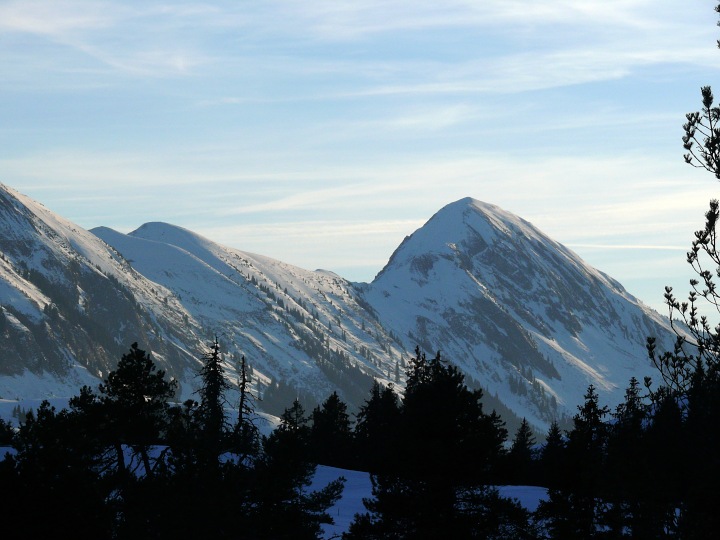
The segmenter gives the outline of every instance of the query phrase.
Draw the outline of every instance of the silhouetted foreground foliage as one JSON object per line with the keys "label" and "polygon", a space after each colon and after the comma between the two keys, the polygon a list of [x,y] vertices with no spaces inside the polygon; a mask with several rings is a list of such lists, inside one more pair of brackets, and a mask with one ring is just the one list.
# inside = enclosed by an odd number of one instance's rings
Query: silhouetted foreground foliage
{"label": "silhouetted foreground foliage", "polygon": [[169,403],[176,388],[135,343],[96,392],[86,386],[70,402],[70,409],[57,411],[46,402],[13,433],[4,422],[0,426],[0,443],[13,445],[17,451],[0,462],[0,514],[5,517],[3,531],[6,537],[42,538],[56,536],[60,530],[74,538],[157,538],[313,539],[319,536],[321,524],[332,522],[326,512],[342,491],[342,480],[313,493],[308,489],[315,467],[308,459],[308,434],[299,426],[304,420],[284,416],[281,426],[267,438],[260,438],[254,424],[250,397],[244,393],[242,380],[239,425],[231,426],[226,417],[225,383],[217,341],[204,358],[198,402],[189,401],[180,406]]}
{"label": "silhouetted foreground foliage", "polygon": [[[508,449],[506,431],[497,415],[483,412],[480,393],[467,390],[463,376],[437,356],[430,361],[418,352],[408,372],[408,387],[402,400],[390,389],[373,388],[370,398],[361,409],[355,431],[355,442],[361,463],[372,472],[373,496],[365,501],[367,512],[357,517],[345,539],[495,538],[583,539],[648,538],[711,538],[718,526],[717,503],[719,437],[715,429],[720,418],[720,386],[704,372],[697,372],[684,395],[664,386],[648,394],[634,377],[630,381],[623,401],[613,412],[601,404],[591,384],[569,430],[564,433],[553,423],[542,446],[537,448],[527,422],[523,421]],[[492,486],[508,484],[547,486],[548,497],[533,514],[501,496]]]}
{"label": "silhouetted foreground foliage", "polygon": [[[699,362],[686,386],[663,385],[644,396],[640,382],[631,378],[624,400],[613,412],[601,404],[592,385],[566,433],[553,424],[539,449],[525,420],[508,445],[508,434],[498,414],[483,411],[482,392],[468,389],[462,374],[438,355],[429,360],[418,350],[409,364],[405,394],[374,384],[353,428],[346,406],[335,392],[308,416],[298,400],[283,412],[278,428],[266,438],[257,434],[245,370],[241,370],[239,414],[235,426],[227,419],[226,384],[216,342],[204,357],[198,401],[171,404],[175,387],[135,343],[96,391],[85,386],[65,410],[57,411],[46,402],[14,430],[5,422],[0,423],[0,442],[17,450],[0,462],[1,502],[5,532],[26,537],[50,537],[60,528],[72,531],[74,538],[233,538],[244,539],[319,538],[321,524],[331,522],[326,510],[341,496],[342,480],[314,493],[307,490],[317,463],[370,471],[373,488],[364,513],[357,515],[345,539],[524,538],[709,538],[718,526],[716,508],[720,463],[716,426],[720,410],[720,384],[714,370]],[[542,485],[549,489],[548,497],[533,515],[514,501],[498,496],[497,484]]]}
{"label": "silhouetted foreground foliage", "polygon": [[390,389],[373,388],[370,398],[361,409],[356,430],[356,441],[365,465],[372,471],[373,497],[364,502],[368,512],[356,518],[345,538],[352,539],[405,538],[409,539],[458,538],[522,538],[529,528],[529,513],[510,500],[501,498],[490,484],[494,481],[504,454],[503,446],[507,433],[497,415],[484,413],[481,402],[482,392],[469,390],[462,375],[455,367],[444,362],[439,354],[430,361],[417,349],[416,356],[410,361],[404,398],[400,401]]}

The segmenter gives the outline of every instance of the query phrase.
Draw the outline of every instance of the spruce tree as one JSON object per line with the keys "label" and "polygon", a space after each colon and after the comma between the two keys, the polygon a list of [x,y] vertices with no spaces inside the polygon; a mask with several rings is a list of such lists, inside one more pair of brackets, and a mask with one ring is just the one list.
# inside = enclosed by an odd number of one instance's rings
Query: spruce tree
{"label": "spruce tree", "polygon": [[399,399],[392,386],[383,387],[375,380],[370,391],[370,396],[361,407],[357,415],[354,433],[354,455],[359,469],[375,473],[386,472],[396,470],[397,462],[400,457],[397,447],[400,428],[400,406]]}
{"label": "spruce tree", "polygon": [[633,376],[625,392],[625,400],[617,406],[608,430],[606,463],[604,468],[605,498],[610,505],[604,517],[605,527],[616,535],[620,535],[625,531],[641,537],[651,537],[654,531],[645,524],[648,508],[643,501],[648,494],[647,487],[647,480],[654,472],[647,467],[645,436],[646,421],[648,417],[647,406],[643,403],[639,381]]}
{"label": "spruce tree", "polygon": [[526,419],[524,417],[516,433],[508,453],[509,479],[513,484],[530,485],[534,485],[537,480],[535,472],[535,451],[534,447],[536,442],[531,428]]}
{"label": "spruce tree", "polygon": [[545,442],[540,451],[539,462],[539,484],[552,489],[564,488],[569,485],[565,468],[566,462],[565,454],[566,450],[566,442],[557,421],[553,421],[547,433]]}
{"label": "spruce tree", "polygon": [[[652,472],[645,477],[646,495],[643,500],[652,507],[652,511],[646,520],[663,531],[668,531],[673,534],[677,534],[677,511],[683,507],[683,500],[686,499],[688,487],[694,483],[694,479],[688,474],[688,469],[682,464],[689,464],[693,450],[688,447],[686,435],[684,431],[683,410],[671,391],[665,388],[654,393],[652,407],[652,419],[644,434],[644,443],[645,451],[643,458],[647,463],[646,468]],[[663,471],[660,476],[656,471]]]}
{"label": "spruce tree", "polygon": [[286,408],[280,418],[280,424],[264,442],[263,446],[265,463],[272,465],[274,471],[283,471],[286,478],[307,478],[316,465],[311,462],[310,449],[310,430],[307,417],[300,401],[295,399],[290,407]]}
{"label": "spruce tree", "polygon": [[283,538],[314,539],[318,537],[323,523],[331,523],[332,519],[327,512],[328,508],[339,499],[344,483],[343,477],[316,491],[308,490],[316,467],[310,460],[309,449],[310,428],[301,403],[296,399],[291,406],[284,411],[279,427],[264,440],[263,452],[253,468],[252,516],[248,538],[264,538],[268,539]]}
{"label": "spruce tree", "polygon": [[549,489],[548,500],[541,502],[537,512],[538,517],[552,538],[596,538],[604,519],[605,507],[603,500],[605,484],[602,474],[605,461],[608,427],[604,420],[609,411],[608,406],[600,406],[597,393],[592,383],[586,391],[584,404],[578,407],[578,412],[573,419],[573,428],[568,434],[568,439],[564,455],[565,459],[563,485],[558,489]]}
{"label": "spruce tree", "polygon": [[333,392],[322,404],[314,409],[311,416],[310,444],[313,460],[318,463],[343,468],[349,468],[353,465],[352,454],[352,433],[349,416],[347,412],[347,406],[340,398],[337,392]]}
{"label": "spruce tree", "polygon": [[11,423],[5,421],[4,419],[0,418],[0,447],[10,447],[14,439],[14,431],[12,427]]}
{"label": "spruce tree", "polygon": [[229,425],[225,408],[227,404],[226,395],[229,385],[225,378],[218,341],[216,337],[210,347],[210,351],[203,356],[203,364],[199,374],[202,383],[197,393],[200,398],[198,411],[201,433],[201,439],[200,443],[203,454],[203,459],[209,464],[217,464],[220,453],[224,450],[227,444],[227,436]]}

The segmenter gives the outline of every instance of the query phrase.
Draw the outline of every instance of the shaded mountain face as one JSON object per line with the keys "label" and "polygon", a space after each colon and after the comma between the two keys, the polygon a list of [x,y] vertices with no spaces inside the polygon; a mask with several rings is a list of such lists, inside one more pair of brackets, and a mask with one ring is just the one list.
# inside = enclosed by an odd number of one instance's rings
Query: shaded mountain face
{"label": "shaded mountain face", "polygon": [[0,397],[41,397],[38,393],[76,392],[79,383],[96,384],[135,340],[181,383],[183,398],[192,397],[196,372],[208,342],[217,336],[224,351],[228,377],[234,382],[238,360],[244,355],[252,366],[255,391],[264,397],[259,407],[277,413],[299,395],[309,407],[336,389],[355,407],[364,402],[373,379],[403,387],[405,363],[418,345],[430,355],[438,350],[467,374],[470,383],[485,388],[489,406],[508,407],[542,429],[554,418],[574,413],[588,384],[593,382],[608,403],[619,402],[630,377],[650,374],[644,343],[649,334],[669,344],[672,338],[666,321],[632,297],[616,282],[591,267],[526,222],[493,206],[467,198],[447,206],[402,243],[372,284],[354,284],[330,272],[308,271],[259,255],[224,247],[183,228],[161,223],[148,223],[127,235],[103,227],[87,232],[7,187],[0,185],[0,353]]}

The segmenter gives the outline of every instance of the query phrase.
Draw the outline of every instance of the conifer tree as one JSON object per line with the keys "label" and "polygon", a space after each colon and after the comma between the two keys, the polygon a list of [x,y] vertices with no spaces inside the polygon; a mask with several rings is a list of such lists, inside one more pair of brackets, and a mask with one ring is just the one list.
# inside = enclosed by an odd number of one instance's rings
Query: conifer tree
{"label": "conifer tree", "polygon": [[264,441],[262,454],[255,465],[253,473],[253,513],[251,529],[248,533],[248,538],[283,538],[314,539],[318,537],[321,524],[333,522],[326,510],[340,497],[344,483],[342,478],[313,493],[308,489],[316,467],[309,459],[309,433],[308,420],[301,404],[297,398],[281,417],[280,426]]}
{"label": "conifer tree", "polygon": [[354,436],[355,458],[360,469],[376,473],[395,470],[399,455],[396,444],[400,428],[400,408],[399,399],[392,386],[382,387],[378,382],[374,381],[368,398],[357,414]]}
{"label": "conifer tree", "polygon": [[552,489],[557,489],[562,487],[566,487],[569,483],[566,478],[565,469],[566,459],[565,461],[566,442],[557,421],[553,421],[547,433],[545,442],[541,449],[539,458],[540,484]]}
{"label": "conifer tree", "polygon": [[535,438],[529,425],[525,417],[523,418],[511,445],[510,452],[511,455],[516,455],[525,459],[532,459],[534,454]]}
{"label": "conifer tree", "polygon": [[124,445],[128,446],[133,454],[140,457],[146,475],[153,475],[154,469],[149,456],[149,446],[159,443],[161,435],[167,425],[168,417],[168,400],[174,396],[176,385],[174,381],[165,381],[165,372],[157,369],[149,354],[138,348],[137,343],[133,343],[129,353],[123,355],[116,368],[99,387],[99,396],[95,396],[89,388],[85,387],[78,398],[70,401],[76,411],[88,414],[92,418],[102,417],[103,434],[115,449],[118,471],[122,473],[127,467],[124,456]]}
{"label": "conifer tree", "polygon": [[280,424],[264,442],[265,459],[267,463],[272,463],[277,470],[284,470],[288,477],[300,477],[305,478],[314,467],[310,460],[309,442],[310,438],[310,430],[303,406],[296,398],[290,407],[286,408],[280,418]]}
{"label": "conifer tree", "polygon": [[112,522],[113,535],[119,538],[138,536],[140,531],[151,536],[156,535],[157,520],[149,518],[159,513],[160,501],[153,491],[165,485],[165,475],[167,471],[166,450],[151,454],[151,449],[165,442],[170,416],[169,400],[174,396],[176,382],[165,380],[165,373],[157,368],[149,355],[133,343],[128,354],[123,355],[116,368],[98,388],[97,394],[88,387],[82,388],[80,394],[70,400],[69,426],[74,454],[87,456],[97,462],[91,469],[101,475],[99,485],[106,485],[110,490],[101,500],[116,514]]}
{"label": "conifer tree", "polygon": [[255,455],[259,449],[259,431],[254,418],[255,414],[254,403],[255,397],[252,393],[250,387],[251,380],[250,373],[245,357],[242,355],[240,365],[240,377],[238,381],[239,400],[238,403],[238,417],[237,422],[234,428],[234,445],[237,452],[242,456]]}
{"label": "conifer tree", "polygon": [[[19,524],[22,528],[14,533],[4,528],[9,537],[45,538],[57,535],[58,523],[65,529],[73,531],[73,536],[79,539],[110,538],[114,495],[103,480],[98,447],[95,439],[84,437],[78,426],[78,417],[67,410],[58,411],[45,400],[36,411],[28,413],[26,420],[20,427],[15,440],[18,454],[7,463],[14,468],[12,475],[3,475],[4,482],[2,491],[11,490],[12,498],[11,504],[15,507],[11,520],[6,520],[6,525]],[[3,511],[9,511],[8,505],[3,504]],[[111,473],[108,478],[116,478]]]}
{"label": "conifer tree", "polygon": [[0,418],[0,447],[8,447],[12,444],[14,437],[14,431],[12,427],[11,423],[5,421],[4,419]]}
{"label": "conifer tree", "polygon": [[[653,405],[657,409],[648,435],[652,436],[666,430],[659,427],[674,416],[673,408],[678,407],[682,412],[681,424],[682,442],[680,453],[673,456],[663,465],[683,463],[684,480],[679,492],[682,497],[677,521],[679,534],[686,538],[700,538],[714,536],[720,528],[720,516],[716,510],[720,502],[715,485],[720,472],[720,437],[714,429],[707,428],[720,422],[720,326],[712,322],[706,310],[720,313],[720,291],[715,280],[720,274],[720,253],[717,243],[717,225],[720,218],[720,203],[715,199],[710,201],[703,229],[696,231],[687,259],[695,275],[690,281],[690,290],[687,301],[681,302],[674,295],[671,287],[666,287],[665,300],[677,337],[674,350],[657,352],[655,338],[648,337],[648,349],[650,357],[660,372],[662,384],[652,391]],[[720,106],[716,105],[711,86],[701,87],[701,110],[686,114],[683,141],[686,163],[711,173],[716,179],[720,179]],[[675,445],[674,434],[670,434],[671,444]],[[665,455],[664,449],[657,449],[659,453]],[[720,13],[720,3],[714,9]],[[651,389],[650,380],[645,383]]]}
{"label": "conifer tree", "polygon": [[351,456],[352,448],[352,433],[349,416],[347,412],[347,406],[340,398],[337,392],[333,392],[322,404],[314,409],[311,418],[310,442],[313,461],[321,464],[339,467],[347,467],[352,464]]}
{"label": "conifer tree", "polygon": [[[720,213],[718,200],[711,200],[705,219],[704,229],[697,231],[686,259],[697,276],[690,281],[690,290],[687,302],[679,302],[672,292],[672,287],[666,287],[665,302],[668,307],[671,322],[676,330],[677,340],[673,351],[657,352],[655,338],[648,337],[648,351],[662,377],[664,385],[683,402],[696,384],[712,382],[717,385],[720,378],[720,327],[713,325],[706,314],[702,314],[699,303],[703,300],[708,307],[720,313],[720,293],[715,282],[720,266],[720,254],[718,250],[716,229]],[[684,126],[683,146],[686,151],[685,158],[686,163],[709,172],[720,180],[720,106],[716,105],[711,86],[701,88],[702,109],[686,115],[687,122]],[[714,9],[720,13],[720,3]],[[678,319],[684,325],[676,325]]]}
{"label": "conifer tree", "polygon": [[642,502],[649,493],[647,489],[647,480],[653,473],[647,466],[645,438],[645,426],[647,417],[647,408],[643,403],[638,380],[633,376],[625,392],[625,400],[617,406],[608,430],[606,457],[604,468],[604,496],[609,505],[604,517],[604,526],[616,536],[621,536],[624,531],[640,537],[652,537],[654,532],[643,523],[648,513],[647,505]]}
{"label": "conifer tree", "polygon": [[515,484],[532,485],[536,483],[535,464],[535,451],[534,447],[536,442],[531,428],[526,419],[524,417],[516,433],[508,453],[509,477],[510,481]]}
{"label": "conifer tree", "polygon": [[226,437],[229,426],[225,409],[227,404],[226,395],[229,385],[225,378],[224,369],[222,365],[218,341],[216,337],[208,352],[203,357],[203,365],[199,373],[201,380],[201,385],[198,392],[200,398],[198,411],[204,451],[207,452],[206,458],[215,462],[226,444]]}
{"label": "conifer tree", "polygon": [[607,509],[603,501],[604,487],[602,473],[605,461],[608,427],[603,418],[610,412],[607,406],[600,406],[597,393],[592,383],[586,391],[584,404],[578,407],[578,412],[573,419],[573,428],[568,434],[568,440],[564,453],[565,459],[563,485],[560,489],[549,489],[548,500],[541,502],[537,514],[552,538],[596,538],[600,527],[604,525],[604,515]]}
{"label": "conifer tree", "polygon": [[[482,391],[470,391],[465,384],[463,375],[453,366],[443,361],[439,353],[430,361],[418,350],[409,363],[406,389],[400,410],[397,441],[393,466],[371,476],[373,487],[373,497],[364,501],[368,513],[356,517],[347,538],[385,538],[428,539],[446,536],[454,538],[501,537],[499,531],[506,526],[510,527],[510,514],[516,517],[521,514],[501,511],[503,505],[514,506],[485,485],[495,464],[506,435],[500,416],[484,414],[481,403]],[[514,530],[527,526],[526,516],[511,525]],[[358,418],[358,429],[367,429],[367,420]],[[494,523],[489,517],[502,514],[509,516]]]}

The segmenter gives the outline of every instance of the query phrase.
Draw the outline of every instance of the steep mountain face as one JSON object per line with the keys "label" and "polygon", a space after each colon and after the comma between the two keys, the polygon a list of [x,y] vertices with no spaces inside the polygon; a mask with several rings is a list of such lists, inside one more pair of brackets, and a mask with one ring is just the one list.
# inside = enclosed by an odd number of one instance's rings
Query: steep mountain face
{"label": "steep mountain face", "polygon": [[143,278],[118,254],[94,235],[52,213],[39,204],[0,184],[0,359],[0,395],[12,397],[33,391],[25,384],[40,385],[46,394],[76,392],[78,383],[94,384],[113,367],[132,342],[138,341],[153,351],[156,361],[171,376],[182,378],[193,359],[186,347],[193,342],[193,328],[183,331],[183,339],[178,339],[177,327],[183,316],[183,309],[176,301],[162,302],[156,285]]}
{"label": "steep mountain face", "polygon": [[645,337],[654,336],[670,347],[666,320],[634,298],[616,281],[584,263],[577,255],[543,234],[531,224],[495,206],[467,198],[448,205],[403,242],[373,282],[365,288],[362,295],[380,317],[381,323],[400,337],[407,348],[418,342],[426,351],[440,350],[444,356],[499,396],[507,406],[539,425],[560,414],[573,414],[588,386],[592,382],[606,401],[618,403],[631,376],[641,377],[653,373],[645,351]]}
{"label": "steep mountain face", "polygon": [[149,280],[160,285],[182,304],[189,319],[201,328],[207,341],[216,335],[229,355],[228,371],[232,374],[241,355],[245,355],[253,367],[255,380],[263,396],[263,406],[283,410],[299,393],[310,401],[323,399],[337,388],[348,401],[359,404],[365,399],[374,378],[388,384],[395,373],[394,364],[400,357],[401,349],[355,298],[356,291],[351,283],[330,272],[304,270],[260,255],[247,253],[221,246],[183,228],[161,223],[147,223],[127,236],[105,228],[93,229],[94,233],[132,262],[133,268]]}
{"label": "steep mountain face", "polygon": [[388,345],[390,338],[353,298],[352,284],[329,272],[310,272],[263,257],[224,248],[186,230],[166,224],[147,224],[128,236],[103,227],[88,233],[10,188],[0,186],[0,397],[42,397],[76,394],[81,384],[97,385],[134,341],[151,353],[157,364],[180,383],[182,398],[193,397],[200,361],[210,341],[217,336],[226,354],[228,377],[235,379],[236,361],[245,354],[254,370],[255,389],[264,396],[263,407],[277,411],[300,395],[308,401],[323,399],[335,388],[350,402],[362,403],[374,378],[388,384],[393,358],[399,358],[399,348]]}
{"label": "steep mountain face", "polygon": [[151,352],[157,362],[181,383],[183,398],[192,397],[199,360],[216,335],[224,352],[229,379],[235,380],[237,363],[243,354],[251,364],[256,392],[264,397],[260,407],[276,413],[299,395],[310,406],[337,388],[345,400],[357,406],[366,398],[373,379],[403,387],[405,363],[418,345],[430,355],[438,350],[485,390],[492,407],[506,405],[542,429],[555,417],[573,414],[588,384],[593,382],[607,403],[619,402],[630,377],[651,373],[644,346],[646,336],[653,335],[669,344],[672,338],[666,322],[627,293],[619,284],[591,267],[526,222],[491,205],[465,198],[444,208],[400,246],[372,284],[354,284],[330,272],[304,270],[272,259],[221,246],[185,229],[162,223],[148,223],[127,235],[102,227],[88,233],[7,187],[0,187],[0,397],[40,397],[59,392],[75,393],[80,384],[97,384],[133,341]]}

